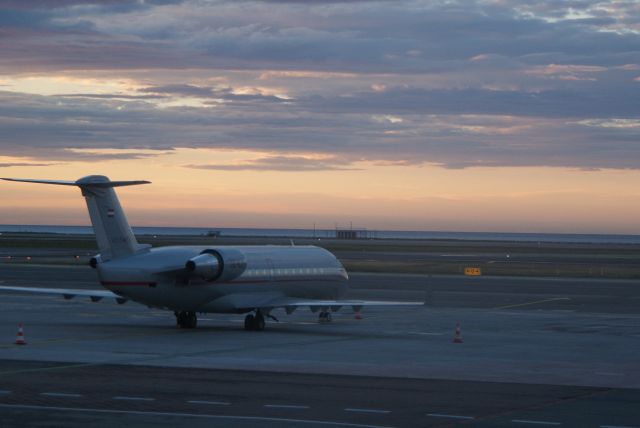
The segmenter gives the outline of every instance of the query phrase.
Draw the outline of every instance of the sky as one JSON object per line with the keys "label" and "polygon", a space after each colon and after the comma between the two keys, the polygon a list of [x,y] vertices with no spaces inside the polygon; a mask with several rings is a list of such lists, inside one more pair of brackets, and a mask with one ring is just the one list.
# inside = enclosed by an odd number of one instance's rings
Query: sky
{"label": "sky", "polygon": [[[154,184],[117,190],[132,225],[153,226],[330,228],[352,225],[369,229],[640,234],[640,2],[581,0],[554,1],[494,0],[479,1],[287,0],[191,0],[179,1],[5,0],[0,2],[0,177],[75,179],[94,173],[116,180],[147,179]],[[77,189],[1,182],[0,224],[89,224],[86,209]]]}

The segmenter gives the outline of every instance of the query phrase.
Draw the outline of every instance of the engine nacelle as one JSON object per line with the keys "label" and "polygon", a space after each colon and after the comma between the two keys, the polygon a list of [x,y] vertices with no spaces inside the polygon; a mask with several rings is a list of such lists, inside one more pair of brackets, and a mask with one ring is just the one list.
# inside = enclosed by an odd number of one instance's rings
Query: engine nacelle
{"label": "engine nacelle", "polygon": [[192,258],[186,262],[185,266],[186,270],[190,272],[192,276],[196,276],[208,281],[214,281],[221,276],[223,269],[223,265],[220,259],[214,255],[205,253]]}
{"label": "engine nacelle", "polygon": [[199,277],[206,281],[211,282],[216,281],[220,282],[229,281],[238,277],[245,271],[247,265],[245,256],[242,252],[232,249],[223,249],[217,250],[211,249],[207,249],[197,256],[192,258],[186,262],[185,267],[193,276]]}

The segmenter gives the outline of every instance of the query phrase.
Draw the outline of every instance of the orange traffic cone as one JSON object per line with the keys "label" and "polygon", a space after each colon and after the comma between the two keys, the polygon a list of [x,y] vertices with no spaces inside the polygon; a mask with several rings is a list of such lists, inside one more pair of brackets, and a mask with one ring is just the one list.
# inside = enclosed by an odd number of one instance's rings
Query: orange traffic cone
{"label": "orange traffic cone", "polygon": [[17,345],[25,345],[27,344],[24,338],[23,326],[22,323],[20,323],[19,322],[18,327],[17,335],[15,343]]}
{"label": "orange traffic cone", "polygon": [[463,340],[461,334],[460,324],[458,322],[456,325],[455,332],[453,340],[453,343],[463,343]]}

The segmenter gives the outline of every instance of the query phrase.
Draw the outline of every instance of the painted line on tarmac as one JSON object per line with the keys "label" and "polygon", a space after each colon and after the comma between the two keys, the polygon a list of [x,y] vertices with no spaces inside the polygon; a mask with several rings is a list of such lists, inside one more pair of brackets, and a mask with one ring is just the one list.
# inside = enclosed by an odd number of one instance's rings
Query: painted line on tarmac
{"label": "painted line on tarmac", "polygon": [[100,362],[96,363],[92,362],[90,363],[82,363],[65,365],[55,366],[42,367],[29,369],[21,369],[4,371],[0,372],[0,376],[26,373],[48,371],[66,369],[79,368],[95,366],[109,364],[109,362]]}
{"label": "painted line on tarmac", "polygon": [[516,304],[491,308],[494,310],[502,309],[506,309],[520,307],[531,305],[551,302],[556,301],[567,300],[571,300],[570,298],[566,297],[557,297],[559,298],[554,298],[541,300],[530,302],[520,304]]}
{"label": "painted line on tarmac", "polygon": [[[194,352],[180,353],[162,354],[151,357],[147,355],[142,357],[128,358],[117,358],[93,362],[34,368],[0,371],[0,377],[4,375],[14,375],[24,373],[42,372],[81,368],[97,367],[102,365],[111,364],[126,365],[130,366],[136,363],[143,363],[148,364],[154,361],[168,360],[178,358],[203,356],[216,357],[222,355],[251,350],[253,349],[251,345],[235,346],[224,349],[207,349]],[[338,344],[344,342],[351,342],[353,339],[349,336],[344,336],[337,334],[328,339],[319,340],[317,339],[310,340],[302,339],[285,342],[279,344],[280,347],[294,346],[298,347],[308,345],[318,346],[324,344]],[[164,335],[165,337],[169,337],[186,334],[196,334],[196,331],[187,332],[183,330],[170,330],[152,333],[142,333],[126,335],[110,335],[107,337],[96,338],[100,340],[108,338],[128,338],[144,336],[149,337]],[[88,340],[87,338],[70,340],[68,342]],[[17,345],[13,344],[8,346],[16,349]],[[0,344],[0,348],[4,347]]]}
{"label": "painted line on tarmac", "polygon": [[563,424],[560,422],[547,421],[527,420],[514,419],[510,421],[513,423],[520,424],[542,425],[553,426],[558,426]]}
{"label": "painted line on tarmac", "polygon": [[455,415],[447,414],[434,413],[430,413],[426,415],[432,417],[445,418],[463,420],[471,420],[476,418],[472,416]]}
{"label": "painted line on tarmac", "polygon": [[309,409],[310,407],[311,406],[303,405],[283,405],[271,404],[267,404],[262,407],[269,408],[292,409]]}
{"label": "painted line on tarmac", "polygon": [[50,397],[65,398],[79,398],[84,396],[82,394],[70,393],[69,393],[47,392],[43,392],[38,395]]}
{"label": "painted line on tarmac", "polygon": [[216,401],[196,400],[190,400],[186,402],[190,404],[208,405],[227,406],[231,405],[231,403],[229,402]]}
{"label": "painted line on tarmac", "polygon": [[375,409],[355,408],[345,408],[344,411],[349,412],[368,413],[383,414],[387,414],[392,412],[388,410]]}
{"label": "painted line on tarmac", "polygon": [[279,422],[301,424],[314,425],[337,426],[359,428],[395,428],[390,426],[359,424],[344,422],[282,418],[251,416],[217,415],[170,412],[135,411],[91,408],[80,408],[47,406],[0,404],[0,408],[9,409],[27,409],[36,410],[59,411],[111,414],[121,414],[151,416],[189,417],[196,418],[226,420],[253,421],[258,421]]}
{"label": "painted line on tarmac", "polygon": [[[148,332],[144,332],[130,333],[125,335],[121,334],[111,334],[103,336],[94,337],[90,336],[75,338],[67,338],[47,339],[35,342],[31,341],[29,342],[29,348],[36,347],[42,347],[52,345],[66,344],[79,342],[80,343],[85,342],[89,340],[93,341],[97,340],[126,339],[141,337],[149,337],[166,335],[166,332]],[[19,372],[24,372],[45,370],[51,368],[38,368],[34,369],[28,369],[13,371],[4,371],[0,372],[0,375],[9,374],[15,374]],[[0,349],[10,349],[8,348],[18,349],[15,344],[7,344],[5,345],[0,345]],[[128,316],[131,314],[124,314]]]}
{"label": "painted line on tarmac", "polygon": [[134,401],[155,401],[155,398],[147,397],[140,397],[122,396],[115,396],[111,398],[114,400]]}

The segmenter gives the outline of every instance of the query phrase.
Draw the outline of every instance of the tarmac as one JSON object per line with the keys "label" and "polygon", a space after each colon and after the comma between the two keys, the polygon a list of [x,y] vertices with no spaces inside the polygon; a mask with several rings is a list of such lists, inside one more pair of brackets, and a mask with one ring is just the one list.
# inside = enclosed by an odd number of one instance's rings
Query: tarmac
{"label": "tarmac", "polygon": [[[316,314],[301,309],[288,316],[282,311],[274,312],[281,322],[269,322],[264,332],[243,331],[243,315],[201,314],[197,330],[177,330],[173,314],[130,303],[121,305],[105,300],[95,303],[79,298],[67,301],[61,298],[3,293],[0,315],[0,426],[112,426],[119,422],[132,426],[405,426],[521,426],[640,427],[640,281],[357,274],[352,276],[353,297],[425,301],[425,305],[406,308],[364,308],[362,320],[356,320],[348,307],[333,315],[333,323],[317,323]],[[93,271],[86,267],[3,263],[0,267],[0,283],[7,285],[78,288],[99,288]],[[17,323],[23,323],[27,346],[14,345]],[[452,343],[457,322],[461,327],[462,343]]]}

